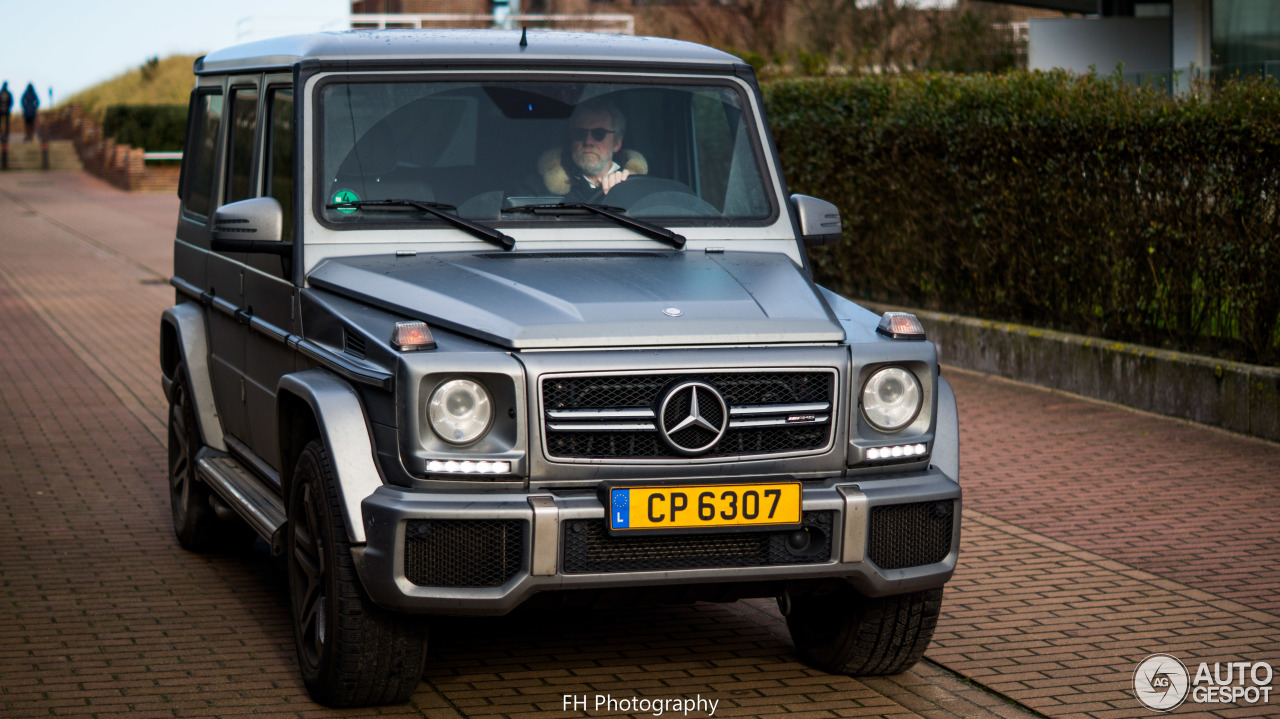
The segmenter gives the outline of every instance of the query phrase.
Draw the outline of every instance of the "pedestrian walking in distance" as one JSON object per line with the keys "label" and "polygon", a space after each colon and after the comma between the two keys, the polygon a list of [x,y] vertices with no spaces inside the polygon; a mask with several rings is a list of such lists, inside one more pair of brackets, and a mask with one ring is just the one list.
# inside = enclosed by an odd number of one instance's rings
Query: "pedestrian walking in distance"
{"label": "pedestrian walking in distance", "polygon": [[0,143],[7,144],[10,130],[10,115],[13,104],[13,97],[8,88],[7,80],[0,87]]}
{"label": "pedestrian walking in distance", "polygon": [[21,99],[22,108],[25,126],[25,141],[30,142],[34,137],[39,102],[38,95],[33,85],[29,83]]}

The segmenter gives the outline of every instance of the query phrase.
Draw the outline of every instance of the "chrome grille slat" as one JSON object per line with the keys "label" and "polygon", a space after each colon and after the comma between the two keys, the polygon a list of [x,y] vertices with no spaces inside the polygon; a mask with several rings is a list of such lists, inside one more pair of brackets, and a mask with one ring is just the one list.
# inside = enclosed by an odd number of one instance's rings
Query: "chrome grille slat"
{"label": "chrome grille slat", "polygon": [[786,417],[781,417],[752,419],[730,420],[729,428],[768,427],[796,426],[824,424],[830,421],[829,415],[815,415],[812,420],[796,421],[790,420]]}
{"label": "chrome grille slat", "polygon": [[749,416],[777,414],[814,413],[828,412],[831,408],[831,403],[799,403],[797,404],[769,405],[749,406],[739,405],[730,407],[730,414],[734,416]]}

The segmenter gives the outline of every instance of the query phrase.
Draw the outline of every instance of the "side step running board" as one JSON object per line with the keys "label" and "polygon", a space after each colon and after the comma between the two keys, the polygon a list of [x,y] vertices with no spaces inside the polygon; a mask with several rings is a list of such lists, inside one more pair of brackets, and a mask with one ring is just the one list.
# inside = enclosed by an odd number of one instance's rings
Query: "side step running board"
{"label": "side step running board", "polygon": [[282,500],[260,479],[233,457],[206,448],[200,454],[196,464],[197,476],[215,490],[217,494],[261,536],[270,544],[273,555],[278,556],[284,552],[284,540],[283,529],[286,522],[286,511]]}

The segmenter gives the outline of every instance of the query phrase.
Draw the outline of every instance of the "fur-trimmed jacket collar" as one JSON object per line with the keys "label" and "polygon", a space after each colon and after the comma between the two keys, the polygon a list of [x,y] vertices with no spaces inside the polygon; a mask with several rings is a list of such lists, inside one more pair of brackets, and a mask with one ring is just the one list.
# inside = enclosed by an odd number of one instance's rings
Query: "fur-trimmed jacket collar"
{"label": "fur-trimmed jacket collar", "polygon": [[[567,194],[573,185],[584,181],[578,174],[571,178],[565,167],[570,165],[567,150],[560,148],[551,148],[541,155],[538,162],[538,170],[546,188],[550,193],[560,195]],[[621,168],[628,171],[633,175],[647,174],[648,168],[646,159],[638,152],[622,148],[613,159]]]}

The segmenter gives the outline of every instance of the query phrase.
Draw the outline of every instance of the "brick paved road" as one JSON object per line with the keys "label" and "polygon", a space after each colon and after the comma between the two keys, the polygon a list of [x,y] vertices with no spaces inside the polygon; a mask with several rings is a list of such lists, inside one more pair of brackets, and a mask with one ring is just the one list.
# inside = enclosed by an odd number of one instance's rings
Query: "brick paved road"
{"label": "brick paved road", "polygon": [[[1148,653],[1168,650],[1193,668],[1200,661],[1262,660],[1280,666],[1280,446],[947,368],[960,402],[966,510],[961,568],[948,590],[942,624],[927,661],[900,677],[862,680],[825,676],[794,661],[781,619],[769,601],[646,610],[629,614],[520,612],[505,618],[456,620],[436,628],[426,678],[409,705],[340,715],[574,717],[583,713],[561,711],[565,695],[700,696],[719,701],[716,716],[1046,716],[1150,717],[1128,690],[1133,668]],[[171,197],[129,196],[76,173],[0,174],[0,665],[0,716],[339,716],[309,702],[296,674],[281,570],[261,545],[247,557],[199,556],[181,552],[172,538],[164,487],[165,409],[156,367],[158,315],[174,296],[166,285],[175,202]],[[1213,706],[1223,717],[1280,715],[1279,696],[1268,705]],[[1181,717],[1204,713],[1189,703],[1174,712]]]}

